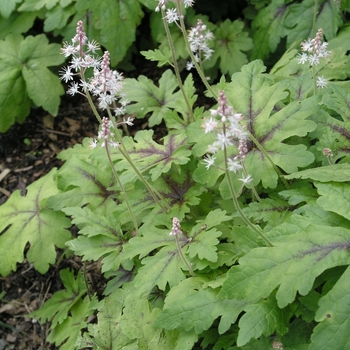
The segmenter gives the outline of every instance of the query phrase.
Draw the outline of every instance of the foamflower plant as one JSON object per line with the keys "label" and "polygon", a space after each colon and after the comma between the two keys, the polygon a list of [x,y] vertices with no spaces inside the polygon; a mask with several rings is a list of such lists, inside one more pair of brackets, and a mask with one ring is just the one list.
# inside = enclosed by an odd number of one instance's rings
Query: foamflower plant
{"label": "foamflower plant", "polygon": [[[203,15],[193,16],[195,1],[156,0],[152,17],[164,25],[163,34],[169,45],[147,53],[147,57],[165,67],[155,82],[145,76],[130,78],[111,67],[112,55],[109,50],[99,51],[99,45],[86,34],[83,21],[79,21],[73,39],[64,43],[61,51],[69,63],[59,74],[73,100],[78,93],[88,99],[100,132],[58,155],[64,164],[29,186],[25,197],[16,191],[0,209],[0,273],[5,277],[26,259],[41,273],[46,274],[52,265],[59,269],[62,289],[48,296],[44,304],[30,313],[33,323],[49,323],[47,340],[64,350],[87,349],[137,350],[194,349],[346,349],[350,341],[348,329],[350,299],[348,289],[350,277],[350,216],[349,191],[350,171],[348,47],[341,44],[345,34],[326,43],[323,38],[332,36],[319,30],[313,40],[300,36],[302,54],[292,46],[295,41],[287,24],[299,35],[302,31],[294,17],[296,13],[319,16],[318,1],[312,9],[309,2],[284,2],[282,10],[275,1],[265,8],[260,1],[250,4],[258,14],[254,24],[259,30],[253,49],[251,40],[246,40],[243,20],[225,21],[214,28]],[[251,59],[238,69],[231,68],[242,55],[239,49],[230,60],[217,54],[239,42],[253,56],[264,47],[266,33],[273,34],[274,44],[282,33],[291,45],[271,68],[260,59]],[[226,65],[226,74],[210,81],[204,68],[214,59],[213,66]],[[97,288],[90,278],[89,262],[96,262],[104,283]],[[78,269],[63,268],[59,257],[74,257]],[[128,129],[142,119],[143,128],[129,135]],[[178,48],[187,49],[179,65]],[[206,99],[199,93],[198,84],[204,84]],[[161,137],[154,125],[167,131]],[[275,21],[286,26],[279,31]],[[338,16],[333,10],[332,19]]]}

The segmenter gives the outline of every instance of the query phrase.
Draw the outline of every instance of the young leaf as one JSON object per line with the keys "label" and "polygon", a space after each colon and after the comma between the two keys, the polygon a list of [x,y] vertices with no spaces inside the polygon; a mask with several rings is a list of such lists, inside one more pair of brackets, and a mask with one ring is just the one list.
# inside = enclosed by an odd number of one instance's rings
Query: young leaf
{"label": "young leaf", "polygon": [[79,271],[76,278],[74,277],[74,273],[68,269],[60,270],[60,277],[65,288],[65,290],[61,290],[57,292],[47,301],[44,304],[41,308],[31,313],[30,316],[31,316],[44,322],[48,320],[52,321],[52,326],[54,327],[63,322],[69,315],[72,308],[87,292],[86,287],[82,273]]}
{"label": "young leaf", "polygon": [[24,255],[24,250],[28,242],[30,245],[27,254],[28,261],[34,264],[35,269],[44,274],[49,269],[49,265],[54,263],[56,258],[56,251],[55,247],[63,248],[65,244],[70,237],[70,233],[67,229],[70,225],[70,220],[61,212],[51,210],[46,207],[47,196],[48,197],[57,193],[56,183],[53,178],[56,171],[54,168],[50,173],[28,186],[26,196],[21,196],[19,190],[15,191],[5,204],[2,205],[0,213],[0,257],[0,274],[5,276],[9,274],[11,270],[16,271],[16,262],[23,263]]}
{"label": "young leaf", "polygon": [[274,247],[266,248],[255,248],[239,260],[240,265],[232,267],[218,297],[244,299],[248,301],[256,301],[269,296],[275,288],[278,288],[276,296],[279,307],[283,308],[294,300],[297,292],[305,296],[312,288],[315,278],[327,269],[350,263],[350,258],[347,252],[350,246],[349,239],[350,230],[339,227],[332,227],[312,224],[303,228],[295,234],[295,227],[291,226],[289,234],[281,236],[278,240],[273,241]]}
{"label": "young leaf", "polygon": [[[243,67],[241,73],[235,73],[232,77],[232,83],[228,84],[227,97],[237,112],[242,113],[245,118],[248,130],[260,144],[271,159],[273,163],[288,173],[297,171],[298,167],[305,167],[314,160],[313,154],[307,151],[305,146],[301,144],[294,145],[287,144],[283,141],[293,136],[303,136],[316,128],[316,124],[312,121],[305,119],[318,111],[317,97],[309,98],[302,101],[295,101],[276,111],[275,106],[288,95],[284,90],[288,87],[285,82],[274,83],[269,76],[262,74],[265,69],[261,60],[257,60]],[[260,150],[251,141],[250,150],[245,159],[245,164],[247,171],[253,178],[255,185],[261,181],[264,187],[276,188],[278,177],[276,169]]]}
{"label": "young leaf", "polygon": [[166,70],[163,74],[159,81],[159,88],[153,84],[152,80],[149,79],[144,76],[139,76],[138,80],[134,79],[125,79],[124,83],[125,83],[123,90],[131,102],[137,102],[133,104],[130,104],[127,108],[128,113],[132,114],[135,113],[137,118],[143,118],[147,113],[152,113],[149,120],[149,126],[160,124],[163,119],[167,120],[167,115],[171,112],[170,108],[176,108],[178,103],[181,99],[181,94],[179,91],[174,93],[174,91],[178,86],[178,84],[175,76],[171,70]]}
{"label": "young leaf", "polygon": [[348,331],[350,326],[350,321],[349,317],[350,311],[350,295],[349,291],[350,279],[350,268],[348,267],[347,269],[331,290],[319,300],[319,308],[316,313],[315,320],[320,323],[315,327],[313,334],[311,338],[310,350],[346,349],[350,346],[350,336]]}
{"label": "young leaf", "polygon": [[[181,135],[176,134],[168,135],[165,137],[162,145],[155,142],[152,137],[153,135],[153,130],[144,130],[137,133],[134,139],[130,138],[124,138],[123,141],[130,157],[135,163],[138,168],[143,174],[148,168],[151,175],[151,179],[154,183],[163,173],[167,173],[171,168],[172,164],[177,164],[182,165],[188,163],[190,159],[191,152],[188,148],[186,141]],[[124,170],[124,173],[120,176],[124,179],[128,178],[130,182],[136,176],[135,172],[125,159],[122,159],[117,165],[117,169]]]}
{"label": "young leaf", "polygon": [[215,262],[218,260],[217,247],[219,243],[218,237],[220,237],[223,233],[214,228],[214,227],[231,218],[226,216],[224,211],[217,209],[210,212],[205,220],[194,226],[190,235],[191,239],[187,249],[187,252],[191,259],[197,255],[199,259],[205,259],[211,262]]}
{"label": "young leaf", "polygon": [[206,66],[213,66],[218,59],[219,61],[219,67],[222,73],[231,75],[240,70],[242,66],[248,62],[247,56],[243,52],[251,50],[253,47],[253,41],[248,37],[248,33],[243,31],[244,26],[244,22],[240,20],[236,20],[232,22],[228,19],[224,20],[214,32],[215,42],[214,51],[210,60],[206,61]]}
{"label": "young leaf", "polygon": [[157,66],[160,67],[167,64],[170,64],[171,60],[171,53],[169,48],[165,48],[167,49],[163,49],[163,51],[157,49],[155,50],[141,51],[140,53],[147,59],[151,61],[158,61],[158,62]]}
{"label": "young leaf", "polygon": [[[61,323],[51,327],[51,331],[47,338],[48,342],[57,344],[56,346],[60,345],[60,350],[70,350],[74,348],[75,343],[83,329],[87,327],[86,319],[90,316],[92,316],[97,305],[97,300],[95,295],[91,301],[87,295],[84,299],[80,299],[75,302],[69,310],[69,316]],[[69,332],[66,330],[69,329]]]}

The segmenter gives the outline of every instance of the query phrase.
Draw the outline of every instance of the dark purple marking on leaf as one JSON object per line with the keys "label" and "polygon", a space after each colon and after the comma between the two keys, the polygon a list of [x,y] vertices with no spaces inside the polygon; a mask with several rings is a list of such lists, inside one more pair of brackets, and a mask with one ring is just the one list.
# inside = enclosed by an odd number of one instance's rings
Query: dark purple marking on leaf
{"label": "dark purple marking on leaf", "polygon": [[320,256],[315,261],[319,261],[323,259],[335,250],[349,250],[350,248],[350,241],[346,241],[348,242],[335,242],[331,244],[322,246],[320,245],[315,245],[314,247],[307,250],[301,251],[299,253],[296,257],[298,257],[302,258],[309,254],[314,254]]}
{"label": "dark purple marking on leaf", "polygon": [[349,131],[345,128],[335,125],[327,124],[331,129],[337,132],[347,139],[349,142],[350,140],[350,135]]}
{"label": "dark purple marking on leaf", "polygon": [[287,8],[287,5],[283,4],[285,5],[280,6],[282,7],[277,8],[274,15],[274,19],[278,17],[282,17]]}
{"label": "dark purple marking on leaf", "polygon": [[173,161],[175,159],[172,155],[179,147],[186,143],[186,138],[177,143],[175,139],[176,135],[170,135],[168,142],[164,146],[164,150],[159,149],[155,147],[154,143],[148,143],[149,147],[145,148],[142,148],[128,152],[131,154],[137,154],[143,157],[143,158],[158,155],[158,159],[157,159],[152,163],[147,164],[147,166],[151,166],[162,162],[166,164]]}
{"label": "dark purple marking on leaf", "polygon": [[[97,180],[95,176],[93,176],[88,172],[83,169],[78,167],[74,167],[76,170],[80,172],[83,177],[92,182],[99,188],[100,192],[98,193],[86,193],[86,194],[100,197],[104,198],[104,202],[109,198],[116,194],[118,192],[114,191],[111,191],[107,190],[105,186],[99,181]],[[111,186],[113,185],[112,183]]]}
{"label": "dark purple marking on leaf", "polygon": [[166,199],[170,199],[170,205],[179,204],[180,206],[184,204],[184,198],[187,192],[194,184],[193,180],[192,182],[191,174],[187,172],[185,180],[181,183],[181,184],[177,182],[172,178],[168,175],[164,176],[164,180],[166,183],[170,191],[166,193],[162,193],[163,195]]}

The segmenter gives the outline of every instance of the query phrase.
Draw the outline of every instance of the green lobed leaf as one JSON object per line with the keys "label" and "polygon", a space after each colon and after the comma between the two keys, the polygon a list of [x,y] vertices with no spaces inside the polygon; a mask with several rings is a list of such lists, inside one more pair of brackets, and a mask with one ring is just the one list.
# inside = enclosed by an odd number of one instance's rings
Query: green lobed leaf
{"label": "green lobed leaf", "polygon": [[18,11],[27,11],[27,12],[39,10],[45,7],[46,8],[49,10],[50,9],[54,7],[60,0],[27,0],[23,2],[23,4],[19,7]]}
{"label": "green lobed leaf", "polygon": [[163,49],[163,51],[156,49],[155,50],[141,51],[140,53],[148,60],[152,61],[156,61],[158,62],[157,66],[160,67],[167,64],[170,64],[171,60],[171,54],[170,49]]}
{"label": "green lobed leaf", "polygon": [[206,66],[212,66],[219,59],[219,68],[223,74],[232,74],[240,70],[242,66],[248,62],[247,55],[243,53],[252,49],[253,45],[252,39],[248,37],[248,33],[243,30],[244,26],[244,22],[240,20],[236,20],[232,22],[227,18],[225,21],[221,23],[214,32],[215,42],[214,51],[211,58],[206,62]]}
{"label": "green lobed leaf", "polygon": [[134,79],[125,79],[123,91],[128,96],[128,100],[135,103],[127,106],[127,112],[131,114],[136,113],[136,118],[143,118],[147,113],[152,113],[149,119],[149,125],[150,127],[161,123],[163,119],[167,120],[167,115],[171,113],[171,108],[176,108],[178,103],[181,99],[181,95],[179,91],[174,93],[174,91],[178,86],[178,84],[175,76],[171,70],[166,70],[159,80],[159,87],[154,85],[153,81],[142,75],[139,76],[138,80]]}
{"label": "green lobed leaf", "polygon": [[146,257],[142,261],[143,266],[139,270],[134,280],[137,294],[141,296],[147,296],[156,285],[161,290],[165,291],[168,284],[171,288],[177,285],[181,280],[185,279],[185,275],[181,270],[185,268],[183,263],[176,248],[175,240],[172,246],[162,248],[158,253],[153,256]]}
{"label": "green lobed leaf", "polygon": [[339,227],[331,227],[311,224],[295,233],[295,227],[290,227],[290,232],[273,241],[274,247],[253,249],[239,260],[240,265],[232,267],[228,273],[219,296],[221,298],[236,298],[240,300],[246,298],[247,301],[256,301],[267,297],[277,288],[276,298],[279,307],[283,308],[294,300],[297,292],[303,295],[309,293],[317,276],[327,269],[350,263],[350,258],[347,252],[349,248],[349,230]]}
{"label": "green lobed leaf", "polygon": [[[57,346],[60,345],[60,350],[71,350],[83,329],[87,327],[87,323],[86,320],[93,315],[97,305],[97,298],[94,296],[91,301],[87,295],[84,299],[80,299],[75,302],[73,306],[69,310],[69,316],[63,322],[56,325],[52,327],[51,331],[46,340],[51,343],[55,343]],[[69,332],[66,331],[69,329]]]}
{"label": "green lobed leaf", "polygon": [[[122,140],[130,157],[141,173],[144,173],[148,168],[151,175],[151,180],[154,182],[164,173],[168,172],[173,164],[183,165],[189,162],[190,158],[191,152],[188,148],[186,141],[181,135],[177,134],[168,135],[164,137],[162,145],[155,142],[152,137],[153,135],[153,130],[144,130],[138,132],[134,138],[129,137]],[[122,159],[117,165],[117,169],[124,172],[121,176],[122,180],[128,178],[130,182],[136,175],[134,169],[129,164],[121,155],[117,156]]]}
{"label": "green lobed leaf", "polygon": [[76,13],[76,9],[73,3],[69,6],[62,7],[62,5],[58,3],[55,7],[46,12],[46,17],[44,23],[44,32],[48,32],[52,31],[56,29],[60,29],[66,26],[69,19]]}
{"label": "green lobed leaf", "polygon": [[68,269],[64,269],[60,271],[60,277],[65,288],[65,289],[57,292],[48,300],[44,304],[41,308],[31,313],[30,316],[34,317],[44,322],[48,320],[52,321],[53,328],[68,318],[71,310],[78,301],[82,299],[87,292],[86,285],[82,273],[79,271],[76,278],[74,277],[74,273]]}
{"label": "green lobed leaf", "polygon": [[[288,34],[287,41],[287,47],[291,46],[294,42],[299,42],[308,38],[314,37],[314,33],[312,33],[313,27],[313,20],[315,3],[314,0],[304,0],[300,3],[295,3],[289,6],[289,12],[285,20],[285,26],[291,29]],[[339,11],[338,11],[334,2],[327,0],[320,0],[318,3],[319,8],[317,10],[315,27],[316,29],[323,28],[327,40],[334,38],[339,26],[341,26],[342,22]]]}
{"label": "green lobed leaf", "polygon": [[285,179],[309,179],[322,182],[329,182],[333,181],[338,182],[346,182],[350,181],[350,164],[344,163],[338,163],[327,166],[316,168],[309,169],[293,173],[289,175],[285,175]]}
{"label": "green lobed leaf", "polygon": [[[0,39],[5,39],[10,33],[15,34],[21,34],[29,31],[30,28],[32,28],[35,18],[39,15],[38,12],[28,12],[20,13],[16,11],[11,14],[8,18],[0,18]],[[2,4],[7,2],[1,2]]]}
{"label": "green lobed leaf", "polygon": [[6,131],[14,122],[17,119],[22,122],[29,113],[30,99],[38,106],[42,107],[53,115],[57,114],[60,98],[64,91],[58,79],[47,67],[48,66],[63,64],[64,58],[59,53],[59,44],[49,44],[45,35],[29,36],[24,39],[22,36],[15,34],[10,34],[4,41],[0,41],[0,107],[1,119],[0,123],[1,131]]}
{"label": "green lobed leaf", "polygon": [[5,276],[9,274],[11,270],[16,271],[16,264],[24,261],[24,250],[29,242],[30,246],[26,254],[28,261],[34,264],[34,268],[41,273],[46,273],[49,268],[49,265],[54,263],[56,258],[56,247],[63,248],[65,244],[70,238],[70,233],[66,228],[70,227],[70,220],[61,212],[51,210],[47,208],[46,203],[48,197],[57,193],[56,183],[53,179],[57,169],[52,169],[50,173],[28,186],[26,196],[21,196],[19,190],[15,191],[5,204],[1,205],[0,218],[0,232],[2,233],[0,237],[0,273]]}
{"label": "green lobed leaf", "polygon": [[169,293],[173,299],[176,292],[176,302],[170,302],[166,299],[164,309],[152,325],[155,327],[169,330],[176,329],[184,331],[194,330],[197,334],[201,334],[203,331],[208,330],[216,318],[221,316],[221,320],[219,324],[219,333],[221,334],[228,330],[231,324],[235,322],[239,314],[241,313],[246,302],[234,300],[217,300],[217,291],[210,288],[189,292],[184,291],[180,286],[172,289]]}
{"label": "green lobed leaf", "polygon": [[253,338],[258,339],[262,335],[269,336],[275,333],[282,335],[288,331],[289,321],[293,314],[289,308],[280,309],[277,304],[275,298],[272,294],[270,297],[253,304],[244,307],[245,314],[239,319],[239,331],[237,341],[237,346],[241,346],[245,345]]}
{"label": "green lobed leaf", "polygon": [[266,222],[277,222],[280,217],[284,214],[289,216],[290,205],[286,201],[279,199],[269,198],[265,198],[258,202],[254,202],[250,203],[248,207],[243,208],[242,210],[247,217],[252,218],[256,222],[262,220]]}
{"label": "green lobed leaf", "polygon": [[138,0],[122,0],[118,1],[110,0],[105,0],[101,2],[97,1],[89,1],[90,3],[89,9],[92,13],[92,23],[94,27],[100,31],[100,38],[95,38],[101,45],[105,46],[110,53],[112,67],[114,66],[124,58],[129,48],[135,40],[137,27],[140,23],[143,16],[140,3]]}
{"label": "green lobed leaf", "polygon": [[148,348],[161,350],[162,344],[158,344],[162,330],[153,328],[152,325],[153,322],[160,312],[160,310],[156,308],[152,309],[150,304],[146,298],[141,298],[132,294],[125,297],[124,303],[123,316],[120,321],[120,328],[123,333],[131,339],[136,339],[141,349],[143,344],[147,344]]}
{"label": "green lobed leaf", "polygon": [[230,217],[226,216],[224,211],[218,209],[210,211],[206,219],[202,221],[198,224],[194,226],[192,230],[190,235],[191,239],[186,252],[187,252],[190,258],[193,258],[197,255],[199,259],[205,259],[211,262],[216,262],[218,259],[217,246],[219,243],[218,237],[222,236],[222,232],[218,231],[214,226],[221,224],[221,223],[230,219]]}
{"label": "green lobed leaf", "polygon": [[16,8],[16,4],[22,2],[22,0],[9,0],[5,1],[2,1],[0,4],[0,13],[3,18],[9,18],[12,13],[15,9]]}
{"label": "green lobed leaf", "polygon": [[87,207],[81,208],[72,207],[68,208],[64,208],[61,210],[68,215],[73,217],[72,223],[78,226],[80,235],[76,238],[67,242],[66,244],[75,254],[83,257],[83,260],[92,260],[97,261],[102,258],[102,264],[104,264],[104,259],[111,254],[116,255],[122,250],[123,241],[127,239],[123,237],[120,227],[120,224],[115,215],[111,214],[104,216],[99,212],[95,210],[91,210]]}
{"label": "green lobed leaf", "polygon": [[259,11],[252,23],[252,27],[254,30],[254,46],[252,52],[252,59],[256,59],[258,58],[263,59],[267,58],[270,52],[275,52],[276,49],[282,37],[284,37],[286,33],[286,29],[283,24],[287,13],[288,13],[288,1],[282,0],[273,0],[269,5]]}
{"label": "green lobed leaf", "polygon": [[105,211],[112,211],[116,209],[116,205],[114,200],[115,192],[108,189],[114,182],[114,178],[109,164],[104,161],[93,161],[88,162],[82,159],[72,156],[68,160],[57,173],[58,187],[62,192],[48,198],[48,206],[56,210],[59,210],[65,207],[70,207],[81,206],[89,204],[89,208]]}
{"label": "green lobed leaf", "polygon": [[316,313],[315,320],[320,323],[314,328],[314,331],[311,337],[311,343],[309,347],[310,350],[347,349],[350,345],[350,338],[348,330],[350,326],[349,322],[350,306],[350,295],[349,291],[350,279],[350,268],[348,267],[344,273],[329,292],[319,300],[319,308]]}
{"label": "green lobed leaf", "polygon": [[[283,141],[293,136],[303,136],[316,128],[316,124],[307,118],[318,111],[318,97],[309,98],[302,101],[293,101],[281,109],[275,109],[276,104],[287,96],[286,89],[286,82],[273,82],[272,77],[262,73],[266,70],[261,60],[257,60],[243,67],[241,73],[235,73],[232,77],[232,81],[227,88],[227,97],[237,112],[242,113],[245,118],[248,130],[260,144],[271,159],[273,163],[288,173],[296,171],[298,167],[304,167],[310,164],[314,159],[313,154],[306,150],[306,146],[300,144],[294,145],[287,144]],[[278,175],[275,168],[262,152],[251,143],[250,150],[245,159],[245,164],[248,173],[252,176],[255,185],[262,181],[263,188],[273,188],[277,186]]]}
{"label": "green lobed leaf", "polygon": [[350,189],[348,183],[337,183],[333,182],[327,183],[323,183],[315,182],[314,185],[315,185],[320,196],[317,200],[317,204],[325,210],[328,211],[334,212],[350,220]]}
{"label": "green lobed leaf", "polygon": [[[134,342],[121,331],[119,323],[122,315],[122,300],[118,300],[115,296],[110,296],[104,298],[99,304],[97,316],[98,321],[97,324],[90,324],[88,330],[83,337],[77,340],[76,345],[80,345],[79,349],[88,347],[91,342],[102,349],[106,349],[110,348],[115,349],[129,349],[137,350],[137,346],[132,348],[126,347]],[[125,290],[119,290],[121,294],[125,297]]]}

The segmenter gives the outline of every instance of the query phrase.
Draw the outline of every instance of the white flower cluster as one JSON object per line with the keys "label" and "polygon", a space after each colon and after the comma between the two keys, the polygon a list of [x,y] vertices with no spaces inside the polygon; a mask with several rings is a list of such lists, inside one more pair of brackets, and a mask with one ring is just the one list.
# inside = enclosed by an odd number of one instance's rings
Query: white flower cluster
{"label": "white flower cluster", "polygon": [[[103,116],[101,126],[97,139],[94,139],[90,141],[90,143],[89,148],[92,149],[96,148],[97,144],[98,144],[99,140],[102,140],[101,147],[104,147],[109,146],[115,148],[117,148],[121,145],[117,142],[116,142],[114,137],[115,135],[113,131],[114,127],[113,123],[108,118],[104,117]],[[116,124],[116,126],[118,126],[122,124],[126,124],[132,127],[134,118],[128,117],[126,121],[125,118],[123,121]]]}
{"label": "white flower cluster", "polygon": [[[310,66],[316,66],[320,64],[320,59],[329,57],[330,53],[327,49],[328,43],[323,41],[323,30],[319,29],[314,39],[309,39],[301,43],[302,53],[298,55],[297,59],[299,64],[309,63]],[[323,88],[327,86],[327,80],[322,76],[317,78],[316,84],[318,88]]]}
{"label": "white flower cluster", "polygon": [[[109,52],[105,51],[102,58],[95,54],[99,47],[95,41],[89,42],[85,33],[82,21],[78,21],[76,33],[71,44],[65,42],[61,51],[67,57],[73,56],[68,66],[63,68],[60,73],[60,78],[66,82],[72,81],[67,92],[72,96],[78,93],[85,96],[88,90],[92,95],[97,97],[100,109],[112,108],[117,116],[125,113],[125,108],[128,102],[122,92],[123,84],[123,76],[116,71],[110,69],[110,61]],[[93,68],[93,76],[87,80],[85,77],[85,73],[88,68]],[[74,82],[74,76],[80,76],[80,82]],[[115,108],[115,102],[119,102],[120,106]]]}
{"label": "white flower cluster", "polygon": [[[197,61],[201,60],[200,59],[202,54],[204,55],[204,60],[210,59],[211,55],[215,51],[209,48],[209,43],[214,37],[211,31],[207,30],[207,26],[203,23],[201,19],[198,19],[196,26],[192,27],[189,33],[188,38],[191,50],[194,54]],[[186,67],[188,71],[194,66],[193,62],[188,62]]]}
{"label": "white flower cluster", "polygon": [[174,217],[173,219],[173,223],[171,232],[168,234],[171,236],[176,236],[181,235],[184,233],[181,230],[180,222],[178,218]]}
{"label": "white flower cluster", "polygon": [[[238,171],[243,169],[242,162],[248,152],[247,141],[247,133],[241,123],[243,116],[239,113],[235,113],[232,106],[229,106],[224,91],[219,91],[219,95],[218,99],[219,105],[217,109],[211,111],[211,117],[204,120],[202,126],[205,132],[205,133],[216,132],[216,139],[213,144],[208,147],[208,151],[209,155],[206,155],[203,161],[207,169],[215,165],[216,153],[234,144],[238,144],[238,154],[232,158],[228,158],[227,161],[228,170],[236,173]],[[250,175],[249,175],[240,179],[245,184],[251,183],[252,179]]]}

